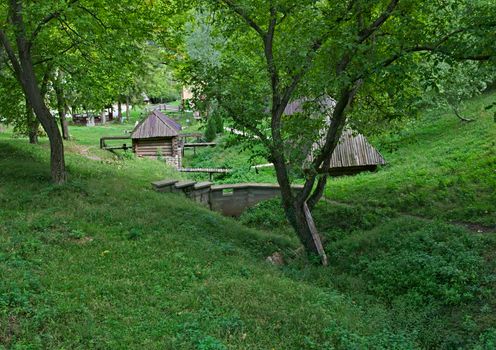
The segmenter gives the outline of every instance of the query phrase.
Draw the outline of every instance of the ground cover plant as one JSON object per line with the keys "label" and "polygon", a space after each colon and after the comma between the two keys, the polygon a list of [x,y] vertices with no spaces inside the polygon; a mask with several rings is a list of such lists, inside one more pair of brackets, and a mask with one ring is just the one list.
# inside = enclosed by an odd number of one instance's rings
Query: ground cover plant
{"label": "ground cover plant", "polygon": [[[393,205],[369,205],[376,192],[364,192],[363,197],[355,197],[355,188],[384,175],[394,189],[410,159],[414,162],[417,143],[406,142],[401,136],[396,139],[398,147],[387,156],[390,165],[376,173],[333,180],[328,188],[330,195],[317,206],[314,215],[327,246],[331,267],[321,268],[306,261],[277,200],[265,202],[246,212],[238,222],[211,212],[175,195],[155,193],[150,188],[150,180],[184,176],[156,161],[118,157],[91,147],[86,153],[80,150],[96,144],[101,133],[127,127],[112,124],[90,128],[74,128],[75,140],[66,143],[70,183],[62,186],[49,185],[48,148],[43,137],[40,145],[29,145],[23,138],[13,138],[10,128],[0,133],[0,345],[6,348],[73,348],[132,347],[187,349],[258,349],[275,348],[314,349],[369,349],[464,348],[491,349],[495,343],[495,235],[489,230],[479,234],[476,228],[441,215],[419,217],[399,210]],[[485,150],[478,141],[491,116],[482,111],[479,121],[451,129],[451,141],[469,153]],[[433,142],[443,137],[447,125],[458,126],[460,122],[449,114],[439,113],[435,119],[428,113],[417,129],[410,130],[406,138],[418,137],[418,143]],[[450,151],[439,146],[430,169],[433,175],[445,173],[439,160]],[[281,252],[287,263],[281,267],[270,266],[264,259],[276,251]],[[459,157],[450,167],[463,173],[474,157]],[[490,223],[492,214],[479,211],[473,222]],[[450,196],[456,201],[456,196],[472,189],[467,180]],[[469,104],[476,111],[494,96],[488,95]],[[490,204],[491,196],[480,196],[481,205]],[[430,181],[417,186],[429,186]]]}

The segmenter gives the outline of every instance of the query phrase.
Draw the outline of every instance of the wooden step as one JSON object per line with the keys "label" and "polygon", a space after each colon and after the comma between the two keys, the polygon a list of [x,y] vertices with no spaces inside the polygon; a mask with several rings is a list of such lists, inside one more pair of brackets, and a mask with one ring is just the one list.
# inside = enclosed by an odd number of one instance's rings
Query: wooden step
{"label": "wooden step", "polygon": [[201,182],[197,183],[194,185],[194,189],[197,190],[209,188],[213,185],[213,184],[214,183],[206,181],[208,182]]}
{"label": "wooden step", "polygon": [[178,182],[180,180],[176,180],[166,179],[160,181],[152,182],[152,186],[156,191],[163,192],[170,192],[172,188],[172,186]]}
{"label": "wooden step", "polygon": [[190,187],[193,187],[196,183],[196,181],[181,181],[176,183],[175,184],[175,188],[178,189],[186,189]]}

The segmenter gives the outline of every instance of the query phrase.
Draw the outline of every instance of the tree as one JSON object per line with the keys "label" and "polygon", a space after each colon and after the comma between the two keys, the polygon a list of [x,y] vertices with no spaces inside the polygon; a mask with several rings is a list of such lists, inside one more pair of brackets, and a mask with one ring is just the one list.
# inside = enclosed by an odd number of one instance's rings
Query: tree
{"label": "tree", "polygon": [[216,109],[215,109],[212,115],[212,119],[215,121],[213,122],[215,125],[216,133],[223,133],[224,131],[224,126],[222,110],[218,108]]}
{"label": "tree", "polygon": [[[197,97],[215,100],[227,110],[235,125],[249,132],[249,142],[260,142],[266,149],[269,160],[274,164],[286,215],[307,251],[320,256],[322,263],[327,264],[327,258],[310,212],[321,197],[327,182],[331,156],[347,124],[366,124],[368,106],[377,101],[379,106],[390,106],[392,111],[413,111],[411,100],[420,99],[419,77],[415,71],[421,63],[430,60],[432,52],[441,58],[450,57],[457,59],[488,60],[494,55],[494,48],[488,44],[489,31],[495,28],[494,21],[485,15],[492,5],[490,1],[425,1],[392,0],[370,1],[309,1],[274,0],[261,3],[250,0],[211,0],[208,13],[193,17],[188,45],[198,43],[198,38],[207,35],[215,38],[202,41],[200,53],[193,50],[182,71],[188,85],[195,87]],[[284,112],[290,101],[302,101],[306,105],[304,111],[287,118]],[[294,191],[291,186],[296,174],[304,179],[303,191]],[[213,52],[214,62],[200,59],[206,52]],[[307,146],[317,143],[320,147],[302,156],[302,151],[313,148]],[[329,96],[335,100],[332,104],[321,103]],[[415,78],[413,87],[408,85],[411,77]],[[205,30],[205,23],[211,28]]]}
{"label": "tree", "polygon": [[212,118],[208,118],[205,131],[205,138],[207,142],[209,142],[213,141],[216,137],[216,127],[215,120]]}
{"label": "tree", "polygon": [[22,1],[18,0],[10,0],[8,7],[8,16],[11,25],[9,29],[15,42],[15,49],[4,28],[0,29],[0,40],[7,55],[17,80],[21,86],[26,98],[27,103],[31,106],[39,122],[40,122],[48,136],[50,142],[51,156],[51,168],[52,180],[56,183],[63,183],[66,179],[66,175],[64,155],[64,147],[60,133],[54,119],[45,103],[42,89],[39,85],[34,66],[32,54],[33,43],[41,28],[53,18],[57,16],[57,12],[53,12],[39,22],[35,29],[28,34],[28,27],[25,22],[25,18]]}
{"label": "tree", "polygon": [[[7,63],[34,113],[48,136],[50,143],[52,180],[56,183],[63,183],[66,179],[64,148],[62,137],[54,117],[51,113],[42,87],[44,74],[48,74],[57,95],[57,108],[65,136],[69,137],[64,122],[64,112],[68,96],[73,97],[76,103],[86,104],[99,110],[124,92],[126,84],[131,78],[135,79],[145,43],[167,32],[162,25],[171,21],[178,9],[172,0],[145,2],[130,0],[111,2],[107,0],[84,1],[74,0],[58,0],[29,2],[21,0],[9,0],[0,6],[0,17],[8,20],[0,22],[0,61]],[[64,92],[64,88],[73,88],[73,91]],[[126,79],[110,79],[122,76]],[[97,81],[100,86],[91,85]],[[52,80],[54,71],[56,76]]]}

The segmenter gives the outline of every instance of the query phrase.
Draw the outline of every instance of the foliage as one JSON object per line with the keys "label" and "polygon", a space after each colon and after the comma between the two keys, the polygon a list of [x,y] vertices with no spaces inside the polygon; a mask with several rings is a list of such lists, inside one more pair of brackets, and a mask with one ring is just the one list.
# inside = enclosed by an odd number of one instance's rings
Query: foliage
{"label": "foliage", "polygon": [[[264,261],[264,257],[277,250],[284,251],[295,244],[286,238],[245,228],[231,219],[222,217],[175,195],[158,193],[148,190],[150,181],[181,176],[157,162],[139,159],[117,160],[103,152],[90,150],[102,160],[91,160],[76,152],[81,148],[75,141],[67,142],[67,157],[70,182],[63,186],[48,185],[47,156],[46,147],[32,147],[21,140],[11,139],[8,133],[1,133],[0,150],[0,344],[5,347],[91,348],[101,346],[162,348],[302,348],[304,334],[311,335],[314,343],[323,344],[331,338],[318,325],[336,320],[341,328],[360,334],[368,332],[367,327],[357,326],[352,320],[358,311],[338,295],[292,281]],[[106,130],[110,127],[76,128],[76,134]]]}
{"label": "foliage", "polygon": [[427,112],[419,119],[406,125],[398,132],[386,133],[379,137],[369,139],[381,152],[388,164],[375,174],[361,174],[354,178],[345,177],[332,181],[326,192],[328,198],[338,201],[362,206],[366,208],[384,208],[399,212],[431,218],[441,218],[445,220],[485,225],[489,227],[496,225],[496,215],[493,204],[496,200],[495,193],[492,189],[496,186],[495,179],[492,174],[496,160],[494,149],[494,141],[496,137],[492,113],[484,108],[495,100],[495,93],[488,93],[466,103],[466,108],[461,110],[463,114],[473,117],[476,121],[472,123],[460,123],[458,119],[454,118],[450,110],[434,109]]}
{"label": "foliage", "polygon": [[[405,116],[413,116],[421,108],[422,82],[426,79],[418,70],[423,65],[432,65],[437,60],[444,63],[453,59],[488,61],[494,56],[494,49],[487,41],[495,25],[483,13],[492,6],[486,0],[475,5],[470,1],[451,0],[444,4],[426,1],[412,1],[405,3],[397,1],[351,2],[272,1],[261,4],[250,0],[220,1],[211,0],[205,6],[207,10],[194,13],[186,40],[186,51],[192,46],[182,68],[183,79],[190,86],[194,86],[197,105],[207,109],[210,104],[217,104],[227,111],[234,128],[248,130],[246,137],[250,143],[262,145],[274,166],[281,189],[282,203],[286,214],[307,252],[320,256],[323,265],[327,260],[319,236],[315,235],[303,211],[307,203],[311,210],[321,197],[326,185],[331,157],[344,129],[349,125],[360,131],[374,132]],[[297,179],[304,179],[304,189],[297,193],[290,188]],[[287,113],[289,102],[312,106]],[[209,53],[216,58],[212,61],[200,59]],[[470,84],[458,85],[459,90],[471,88]]]}
{"label": "foliage", "polygon": [[216,133],[219,134],[224,132],[224,121],[223,114],[221,110],[216,110],[211,117],[213,120],[214,126],[215,124]]}
{"label": "foliage", "polygon": [[214,118],[208,118],[206,125],[204,136],[206,141],[209,142],[213,141],[216,137],[216,132],[217,134],[216,127],[216,122]]}

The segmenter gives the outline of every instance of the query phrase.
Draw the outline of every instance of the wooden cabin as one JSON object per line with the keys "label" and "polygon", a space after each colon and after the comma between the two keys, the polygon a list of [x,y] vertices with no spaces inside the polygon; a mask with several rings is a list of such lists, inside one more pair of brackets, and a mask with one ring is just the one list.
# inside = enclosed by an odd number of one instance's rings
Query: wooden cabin
{"label": "wooden cabin", "polygon": [[351,175],[366,171],[375,171],[379,165],[385,165],[386,162],[382,155],[372,146],[362,134],[355,134],[355,136],[351,130],[345,130],[342,134],[340,140],[333,153],[331,159],[331,163],[329,171],[331,176]]}
{"label": "wooden cabin", "polygon": [[[366,171],[375,171],[379,165],[385,165],[386,162],[382,155],[372,146],[362,134],[355,133],[349,129],[345,129],[342,134],[338,144],[332,154],[329,172],[330,176],[352,175]],[[296,113],[300,113],[304,112],[304,103],[317,103],[317,110],[321,109],[323,113],[331,111],[335,105],[335,101],[331,98],[327,97],[317,101],[310,101],[305,99],[299,100],[289,103],[285,110],[284,114],[289,116]],[[317,142],[312,146],[307,159],[310,162],[313,158],[313,154],[324,142],[325,131],[321,130],[321,141]],[[329,126],[330,119],[326,118]]]}
{"label": "wooden cabin", "polygon": [[131,135],[133,149],[137,156],[142,157],[146,157],[156,159],[163,156],[166,162],[180,168],[181,154],[179,133],[181,129],[181,125],[176,122],[159,111],[156,110],[151,112],[147,118],[142,121],[136,126]]}

